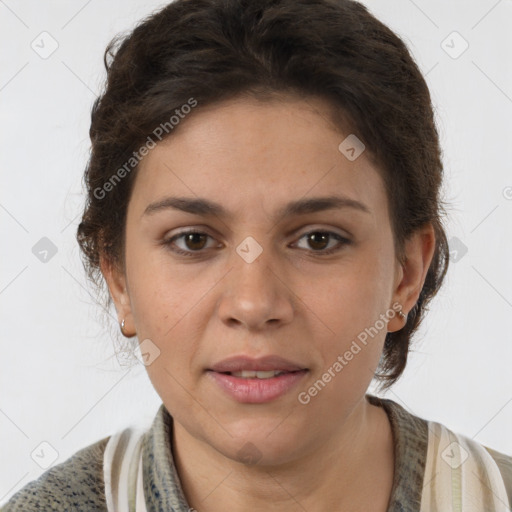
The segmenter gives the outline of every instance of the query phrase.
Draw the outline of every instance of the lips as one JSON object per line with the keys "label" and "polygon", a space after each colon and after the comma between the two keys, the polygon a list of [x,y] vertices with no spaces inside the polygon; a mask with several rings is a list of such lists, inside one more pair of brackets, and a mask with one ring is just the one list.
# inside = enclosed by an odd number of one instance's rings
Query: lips
{"label": "lips", "polygon": [[208,370],[220,373],[226,373],[230,374],[243,371],[262,372],[266,372],[273,371],[287,373],[295,372],[308,369],[304,366],[276,355],[271,355],[259,358],[251,358],[247,356],[235,356],[221,361],[215,364]]}
{"label": "lips", "polygon": [[233,374],[217,372],[212,370],[205,372],[208,379],[230,399],[243,404],[261,404],[271,402],[287,395],[292,396],[291,391],[296,388],[308,373],[307,369],[282,373],[277,376],[263,378],[239,377]]}

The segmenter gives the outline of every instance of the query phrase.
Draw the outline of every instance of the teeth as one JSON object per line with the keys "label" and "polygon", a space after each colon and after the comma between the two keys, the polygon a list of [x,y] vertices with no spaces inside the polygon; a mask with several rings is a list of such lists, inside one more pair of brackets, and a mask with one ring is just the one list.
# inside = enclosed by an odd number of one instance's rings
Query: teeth
{"label": "teeth", "polygon": [[253,378],[266,379],[274,377],[281,374],[286,372],[280,371],[239,371],[237,372],[233,372],[230,374],[236,377],[247,378]]}

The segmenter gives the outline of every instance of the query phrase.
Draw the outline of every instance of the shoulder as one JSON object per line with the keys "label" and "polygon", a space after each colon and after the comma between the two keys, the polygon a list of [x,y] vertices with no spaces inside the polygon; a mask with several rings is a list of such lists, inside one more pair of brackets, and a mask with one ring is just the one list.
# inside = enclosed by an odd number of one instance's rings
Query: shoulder
{"label": "shoulder", "polygon": [[406,483],[398,495],[404,504],[411,502],[411,489],[416,489],[415,494],[417,501],[421,500],[422,510],[448,510],[450,505],[443,501],[450,496],[451,503],[481,503],[486,505],[483,509],[496,511],[506,510],[510,512],[511,508],[502,508],[512,505],[512,454],[506,454],[484,445],[469,437],[450,428],[444,424],[415,415],[396,402],[389,399],[368,395],[370,403],[383,406],[388,413],[393,429],[395,449],[398,465],[398,481]]}
{"label": "shoulder", "polygon": [[493,449],[484,445],[482,445],[487,451],[491,456],[498,467],[499,470],[507,491],[510,503],[512,504],[512,454],[508,455]]}
{"label": "shoulder", "polygon": [[429,499],[434,500],[436,495],[447,495],[450,487],[454,493],[453,486],[454,482],[459,482],[456,494],[460,502],[469,501],[485,504],[485,510],[509,510],[512,503],[512,455],[508,455],[488,447],[465,435],[450,429],[447,426],[434,421],[429,421],[429,451],[427,457],[426,471],[427,475],[434,483],[430,485],[431,490]]}
{"label": "shoulder", "polygon": [[80,450],[63,462],[51,468],[45,472],[37,479],[30,482],[19,491],[1,508],[1,512],[61,511],[80,510],[94,512],[107,510],[104,488],[103,471],[103,455],[110,435]]}
{"label": "shoulder", "polygon": [[[461,466],[469,457],[473,457],[480,462],[484,461],[490,466],[498,469],[500,473],[496,473],[504,482],[507,486],[507,489],[512,489],[512,454],[505,454],[481,443],[466,435],[451,429],[445,425],[434,421],[428,421],[430,433],[434,440],[440,444],[439,449],[445,448],[441,453],[448,463],[448,465],[457,465],[457,461]],[[460,457],[454,461],[450,460],[454,454]],[[445,440],[444,446],[439,442]],[[453,452],[456,448],[457,452]]]}

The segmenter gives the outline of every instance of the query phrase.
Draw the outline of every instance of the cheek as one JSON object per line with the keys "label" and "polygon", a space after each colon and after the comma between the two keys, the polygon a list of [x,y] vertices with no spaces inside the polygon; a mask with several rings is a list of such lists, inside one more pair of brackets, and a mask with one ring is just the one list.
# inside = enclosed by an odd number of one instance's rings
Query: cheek
{"label": "cheek", "polygon": [[353,360],[358,362],[349,366],[355,367],[364,366],[369,367],[378,361],[387,330],[387,325],[380,316],[391,308],[392,272],[393,267],[389,253],[384,250],[369,249],[364,252],[358,252],[353,258],[347,259],[335,270],[329,270],[329,278],[315,279],[302,289],[299,295],[305,307],[313,313],[307,315],[311,322],[310,326],[321,346],[325,365],[329,367],[336,359],[338,355],[343,354],[348,350],[353,351]]}
{"label": "cheek", "polygon": [[318,310],[326,313],[333,323],[333,327],[339,327],[359,326],[370,320],[375,320],[384,309],[390,306],[388,302],[391,296],[392,272],[393,265],[384,253],[374,250],[369,250],[364,253],[359,253],[352,258],[343,261],[338,267],[329,270],[329,275],[316,283],[315,287],[308,292],[308,301],[316,306]]}
{"label": "cheek", "polygon": [[192,370],[192,362],[200,348],[201,332],[208,317],[203,311],[208,290],[214,287],[216,279],[208,273],[198,274],[193,265],[186,265],[182,271],[169,263],[169,258],[165,256],[165,251],[146,251],[134,249],[126,263],[129,280],[131,307],[139,341],[148,339],[158,347],[160,355],[153,363],[146,368],[153,383],[163,382],[165,387],[173,386],[174,381],[170,375],[188,375]]}
{"label": "cheek", "polygon": [[171,333],[174,326],[183,318],[200,296],[200,290],[191,284],[183,272],[179,272],[169,263],[169,258],[165,256],[165,249],[145,248],[140,246],[127,246],[127,259],[126,264],[130,294],[131,307],[137,328],[142,336],[159,339],[163,339],[167,333]]}

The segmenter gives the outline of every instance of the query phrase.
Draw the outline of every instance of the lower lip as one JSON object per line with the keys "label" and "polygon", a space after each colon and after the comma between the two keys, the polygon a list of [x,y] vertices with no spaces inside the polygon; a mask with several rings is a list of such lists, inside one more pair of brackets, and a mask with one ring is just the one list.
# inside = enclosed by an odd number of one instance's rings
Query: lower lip
{"label": "lower lip", "polygon": [[297,371],[266,379],[250,378],[242,378],[209,370],[208,373],[229,396],[239,402],[246,403],[265,403],[276,399],[288,392],[304,377],[308,370]]}

